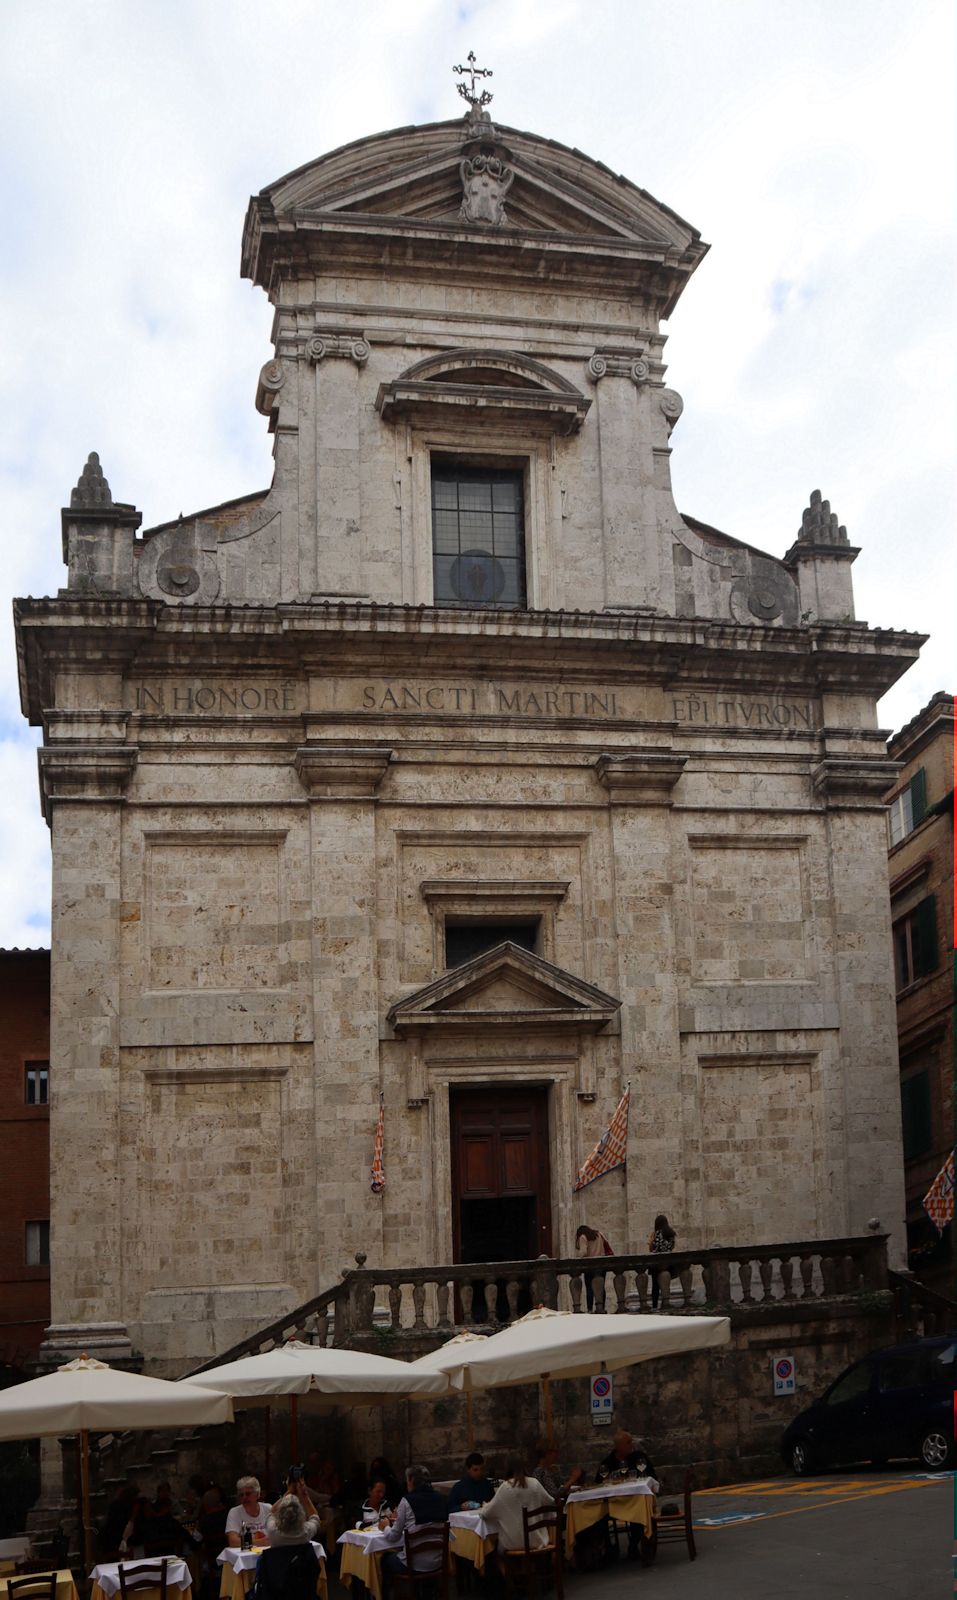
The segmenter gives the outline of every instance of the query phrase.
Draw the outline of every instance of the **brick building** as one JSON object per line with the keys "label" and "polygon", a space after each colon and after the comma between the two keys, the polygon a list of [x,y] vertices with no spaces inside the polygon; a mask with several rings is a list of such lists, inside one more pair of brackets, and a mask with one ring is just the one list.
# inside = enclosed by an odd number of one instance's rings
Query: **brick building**
{"label": "brick building", "polygon": [[939,692],[888,744],[889,755],[903,765],[889,799],[889,859],[899,1044],[909,1266],[921,1280],[949,1294],[953,1279],[952,1226],[940,1239],[923,1209],[922,1201],[954,1142],[953,1075],[953,996],[950,955],[954,908],[953,888],[954,698]]}
{"label": "brick building", "polygon": [[50,1000],[50,952],[45,949],[0,949],[0,1136],[5,1157],[0,1168],[0,1366],[23,1367],[36,1353],[50,1318],[49,1221],[50,1211],[49,1112]]}

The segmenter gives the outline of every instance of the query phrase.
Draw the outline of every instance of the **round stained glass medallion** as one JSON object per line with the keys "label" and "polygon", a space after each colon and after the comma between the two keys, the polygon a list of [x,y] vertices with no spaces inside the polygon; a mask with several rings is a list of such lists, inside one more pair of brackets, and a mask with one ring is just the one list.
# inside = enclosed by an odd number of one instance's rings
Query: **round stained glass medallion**
{"label": "round stained glass medallion", "polygon": [[468,603],[485,604],[500,598],[506,587],[506,574],[500,561],[488,551],[471,549],[460,553],[451,564],[449,580],[453,592],[457,598]]}

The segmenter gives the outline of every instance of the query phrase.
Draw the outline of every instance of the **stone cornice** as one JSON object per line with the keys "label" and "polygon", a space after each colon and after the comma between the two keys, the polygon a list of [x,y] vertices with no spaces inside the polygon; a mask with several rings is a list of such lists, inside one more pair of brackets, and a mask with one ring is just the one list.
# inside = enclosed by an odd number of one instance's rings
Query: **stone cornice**
{"label": "stone cornice", "polygon": [[811,774],[812,786],[816,796],[830,809],[881,810],[885,808],[884,796],[899,766],[887,760],[833,757],[826,757],[813,768]]}
{"label": "stone cornice", "polygon": [[392,758],[392,750],[379,747],[342,745],[309,745],[298,748],[295,758],[296,773],[312,801],[334,801],[349,798],[375,800],[379,786]]}
{"label": "stone cornice", "polygon": [[613,754],[603,753],[595,764],[596,774],[608,792],[610,803],[644,806],[670,806],[673,802],[673,791],[688,759],[671,751],[654,750]]}
{"label": "stone cornice", "polygon": [[71,744],[38,749],[38,759],[43,813],[49,825],[54,804],[117,804],[123,801],[137,762],[138,752],[137,747],[112,744]]}

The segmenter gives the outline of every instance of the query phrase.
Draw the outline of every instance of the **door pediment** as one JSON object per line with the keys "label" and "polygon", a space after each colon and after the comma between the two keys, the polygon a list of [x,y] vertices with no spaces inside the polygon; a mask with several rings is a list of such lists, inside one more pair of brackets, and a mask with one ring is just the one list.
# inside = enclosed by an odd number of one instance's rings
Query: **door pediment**
{"label": "door pediment", "polygon": [[593,1033],[611,1023],[622,1002],[541,957],[509,942],[504,942],[444,975],[392,1005],[387,1017],[397,1036],[440,1030],[460,1032],[492,1028],[535,1030],[558,1028]]}

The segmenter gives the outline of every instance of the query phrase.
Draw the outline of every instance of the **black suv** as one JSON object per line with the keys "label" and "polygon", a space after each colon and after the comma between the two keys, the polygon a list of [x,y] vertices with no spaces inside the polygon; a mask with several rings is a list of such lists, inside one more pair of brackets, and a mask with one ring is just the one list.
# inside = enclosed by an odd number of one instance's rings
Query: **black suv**
{"label": "black suv", "polygon": [[878,1465],[893,1457],[918,1458],[931,1471],[947,1470],[955,1460],[954,1423],[955,1335],[931,1338],[873,1352],[847,1369],[824,1394],[790,1423],[780,1441],[784,1460],[797,1475],[804,1475],[829,1465],[869,1460]]}

